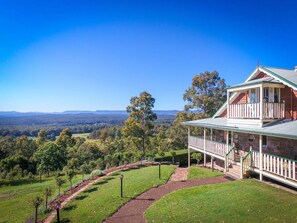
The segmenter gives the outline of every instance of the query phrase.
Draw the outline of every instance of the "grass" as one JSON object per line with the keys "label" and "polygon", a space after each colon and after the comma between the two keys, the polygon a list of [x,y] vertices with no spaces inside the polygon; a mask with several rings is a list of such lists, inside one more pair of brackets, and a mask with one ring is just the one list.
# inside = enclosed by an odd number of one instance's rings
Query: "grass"
{"label": "grass", "polygon": [[207,168],[199,167],[197,167],[191,166],[189,172],[188,176],[188,180],[198,179],[203,178],[207,178],[212,177],[221,176],[223,175],[220,171],[214,170],[212,173],[212,170]]}
{"label": "grass", "polygon": [[[112,175],[103,178],[94,185],[85,191],[81,193],[64,207],[61,212],[61,218],[66,222],[100,222],[112,214],[125,203],[138,195],[155,186],[165,183],[173,172],[175,167],[171,166],[163,165],[161,170],[162,176],[160,181],[158,177],[158,166],[143,167],[138,169],[118,172]],[[119,174],[123,174],[124,176],[123,183],[124,185],[123,189],[124,197],[120,198],[120,183]]]}
{"label": "grass", "polygon": [[270,186],[254,180],[244,180],[231,182],[190,188],[171,193],[155,203],[145,212],[145,217],[148,222],[168,222],[172,223],[179,222],[267,222],[297,222],[297,196],[285,191]]}
{"label": "grass", "polygon": [[72,134],[72,135],[74,138],[79,137],[85,138],[87,142],[88,141],[94,141],[94,139],[89,139],[88,137],[90,133],[78,133],[76,134]]}
{"label": "grass", "polygon": [[[5,180],[0,180],[0,222],[23,222],[34,213],[34,209],[31,203],[32,198],[38,196],[42,196],[45,200],[45,196],[43,195],[44,191],[47,186],[52,186],[53,190],[53,196],[58,194],[58,189],[55,183],[54,177],[50,177],[48,178],[44,178],[40,183],[37,179],[35,180],[23,179],[11,181]],[[61,191],[62,191],[70,187],[69,181],[62,186]],[[81,180],[81,176],[77,175],[73,180],[73,184]]]}

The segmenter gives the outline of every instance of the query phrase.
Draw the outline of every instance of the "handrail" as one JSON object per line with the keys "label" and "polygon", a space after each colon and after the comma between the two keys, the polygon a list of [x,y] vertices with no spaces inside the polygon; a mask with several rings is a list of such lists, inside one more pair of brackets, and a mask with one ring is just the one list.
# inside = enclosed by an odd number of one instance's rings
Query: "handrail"
{"label": "handrail", "polygon": [[253,150],[251,150],[242,158],[242,162],[243,161],[251,154]]}
{"label": "handrail", "polygon": [[[264,154],[267,155],[279,158],[287,160],[294,162],[297,162],[297,160],[292,159],[277,155],[268,153],[262,152],[263,156]],[[252,152],[254,152],[258,153],[260,152],[256,150],[252,150]]]}
{"label": "handrail", "polygon": [[234,145],[226,154],[227,157],[231,152],[232,151],[236,148],[235,147]]}
{"label": "handrail", "polygon": [[229,158],[228,157],[233,150],[234,152],[235,147],[234,143],[233,146],[225,155],[225,171],[229,171]]}

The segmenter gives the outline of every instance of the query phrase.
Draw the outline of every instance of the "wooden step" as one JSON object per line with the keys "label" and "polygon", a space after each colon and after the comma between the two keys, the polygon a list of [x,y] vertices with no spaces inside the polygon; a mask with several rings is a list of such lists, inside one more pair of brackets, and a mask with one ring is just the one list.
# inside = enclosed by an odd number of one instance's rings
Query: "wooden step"
{"label": "wooden step", "polygon": [[240,175],[241,167],[237,165],[232,165],[232,167],[229,167],[229,171],[225,172],[225,174],[235,179],[240,179]]}

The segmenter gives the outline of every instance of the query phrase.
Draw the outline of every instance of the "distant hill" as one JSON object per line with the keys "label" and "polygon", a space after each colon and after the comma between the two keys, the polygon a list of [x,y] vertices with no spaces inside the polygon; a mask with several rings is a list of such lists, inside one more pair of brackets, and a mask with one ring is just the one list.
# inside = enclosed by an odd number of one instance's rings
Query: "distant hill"
{"label": "distant hill", "polygon": [[[36,116],[53,115],[71,115],[86,114],[105,115],[127,115],[127,112],[124,110],[98,110],[94,111],[78,110],[68,110],[70,111],[56,112],[27,112],[7,111],[0,111],[0,117],[32,117]],[[166,116],[176,115],[179,111],[177,110],[154,110],[154,111],[157,115]]]}

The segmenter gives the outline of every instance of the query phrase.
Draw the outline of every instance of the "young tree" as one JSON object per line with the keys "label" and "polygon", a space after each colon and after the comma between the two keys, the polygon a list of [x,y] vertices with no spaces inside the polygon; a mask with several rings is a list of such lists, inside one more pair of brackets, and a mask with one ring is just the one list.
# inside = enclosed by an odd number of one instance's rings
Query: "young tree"
{"label": "young tree", "polygon": [[197,165],[198,165],[202,158],[202,157],[201,153],[194,153],[190,156],[197,161]]}
{"label": "young tree", "polygon": [[72,169],[68,169],[66,172],[67,177],[70,183],[70,190],[72,194],[72,180],[75,175],[75,171]]}
{"label": "young tree", "polygon": [[191,87],[187,89],[183,96],[184,101],[186,101],[185,109],[186,111],[191,110],[197,110],[198,112],[202,112],[210,116],[214,115],[215,113],[222,105],[226,100],[227,95],[226,92],[226,87],[225,80],[220,78],[217,71],[211,72],[207,71],[193,77]]}
{"label": "young tree", "polygon": [[38,209],[38,207],[42,204],[43,200],[41,197],[38,196],[32,199],[32,203],[35,209],[35,213],[34,222],[37,223]]}
{"label": "young tree", "polygon": [[123,133],[125,137],[131,136],[133,141],[138,145],[137,147],[142,149],[142,157],[145,158],[145,143],[149,141],[148,138],[151,134],[154,126],[153,122],[157,119],[157,115],[152,110],[154,106],[155,100],[149,93],[144,91],[145,92],[141,92],[139,96],[135,96],[130,99],[130,105],[126,109],[129,114],[129,118],[126,120],[125,125],[123,129]]}
{"label": "young tree", "polygon": [[176,155],[176,152],[173,150],[171,150],[170,153],[172,157],[172,164],[174,164],[174,159]]}
{"label": "young tree", "polygon": [[45,191],[44,195],[45,193],[45,199],[46,197],[45,202],[45,207],[47,210],[48,204],[48,199],[52,194],[52,188],[50,187],[46,187]]}
{"label": "young tree", "polygon": [[59,194],[59,198],[60,196],[60,189],[63,184],[66,183],[65,179],[59,177],[55,177],[56,185],[58,186]]}
{"label": "young tree", "polygon": [[84,164],[80,166],[80,170],[82,175],[83,180],[84,179],[84,175],[87,174],[91,173],[91,170],[89,165],[85,164]]}

